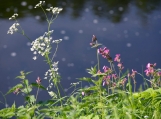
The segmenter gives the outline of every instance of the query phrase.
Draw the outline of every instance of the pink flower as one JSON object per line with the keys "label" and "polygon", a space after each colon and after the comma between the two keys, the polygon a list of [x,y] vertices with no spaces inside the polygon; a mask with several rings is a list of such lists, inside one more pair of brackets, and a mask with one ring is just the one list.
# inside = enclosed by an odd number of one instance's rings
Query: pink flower
{"label": "pink flower", "polygon": [[36,81],[39,86],[41,84],[41,80],[39,76]]}
{"label": "pink flower", "polygon": [[148,63],[146,67],[147,69],[143,72],[145,72],[147,76],[149,76],[154,74],[154,68],[156,65],[156,63],[152,64]]}
{"label": "pink flower", "polygon": [[150,73],[149,69],[147,69],[143,72],[145,72],[148,77],[150,74]]}
{"label": "pink flower", "polygon": [[105,80],[104,80],[102,85],[105,86],[105,82],[106,84]]}
{"label": "pink flower", "polygon": [[96,43],[97,39],[95,35],[93,35],[92,40],[93,41],[89,44],[92,46],[96,45]]}
{"label": "pink flower", "polygon": [[111,76],[109,74],[108,76],[104,76],[103,79],[103,85],[102,83],[103,87],[106,83],[108,85],[110,81]]}
{"label": "pink flower", "polygon": [[95,35],[93,35],[92,40],[92,42],[95,42],[97,39]]}
{"label": "pink flower", "polygon": [[114,61],[119,62],[120,62],[120,54],[116,54],[116,56],[114,60]]}
{"label": "pink flower", "polygon": [[112,78],[115,79],[117,79],[117,75],[116,74],[112,74]]}
{"label": "pink flower", "polygon": [[105,47],[103,48],[98,49],[98,53],[102,55],[102,57],[103,57],[109,60],[110,62],[112,59],[110,55],[110,50]]}
{"label": "pink flower", "polygon": [[97,74],[101,74],[102,73],[99,69],[97,72]]}
{"label": "pink flower", "polygon": [[109,70],[111,69],[106,66],[103,66],[104,73],[105,73]]}
{"label": "pink flower", "polygon": [[82,92],[83,97],[85,94],[85,92]]}
{"label": "pink flower", "polygon": [[12,93],[17,94],[21,91],[20,88],[16,88],[14,92]]}
{"label": "pink flower", "polygon": [[152,68],[156,66],[156,63],[152,64],[148,63],[146,67],[147,69]]}
{"label": "pink flower", "polygon": [[118,65],[117,65],[121,71],[124,67],[123,64],[123,63],[118,63]]}
{"label": "pink flower", "polygon": [[161,76],[161,71],[160,71],[156,73],[158,74],[156,75]]}
{"label": "pink flower", "polygon": [[148,69],[151,67],[149,62],[146,67]]}
{"label": "pink flower", "polygon": [[123,86],[127,80],[127,78],[124,78],[121,83]]}
{"label": "pink flower", "polygon": [[137,72],[138,71],[134,71],[132,68],[132,72],[131,77],[134,78],[135,78],[135,76]]}

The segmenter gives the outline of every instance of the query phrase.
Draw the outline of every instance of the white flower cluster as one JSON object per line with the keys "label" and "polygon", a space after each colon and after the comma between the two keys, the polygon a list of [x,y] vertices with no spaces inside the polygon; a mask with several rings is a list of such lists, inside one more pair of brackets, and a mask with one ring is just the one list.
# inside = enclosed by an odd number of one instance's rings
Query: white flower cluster
{"label": "white flower cluster", "polygon": [[59,14],[63,9],[64,8],[53,7],[55,8],[51,7],[47,9],[46,10],[50,12],[51,10],[53,14]]}
{"label": "white flower cluster", "polygon": [[[44,79],[49,79],[47,78],[51,79],[55,78],[56,75],[58,75],[58,62],[59,61],[55,62],[52,64],[52,68],[48,70],[45,74],[45,75]],[[52,73],[55,72],[54,74]]]}
{"label": "white flower cluster", "polygon": [[71,85],[78,85],[80,83],[78,82],[74,83],[69,84]]}
{"label": "white flower cluster", "polygon": [[57,98],[56,92],[55,94],[53,91],[48,91],[49,95],[53,98]]}
{"label": "white flower cluster", "polygon": [[[37,54],[43,55],[41,56],[44,56],[46,52],[47,54],[50,50],[50,42],[52,41],[52,37],[48,36],[49,32],[51,34],[53,31],[54,30],[50,31],[47,33],[46,31],[45,34],[42,36],[41,36],[32,42],[31,45],[32,46],[30,50],[34,52],[32,53],[36,55]],[[32,58],[35,60],[38,58],[35,56]]]}
{"label": "white flower cluster", "polygon": [[44,5],[45,1],[41,1],[37,4],[36,4],[34,8],[37,8],[42,6],[43,3]]}
{"label": "white flower cluster", "polygon": [[18,31],[17,25],[18,27],[19,25],[19,23],[14,23],[9,29],[7,33],[8,34],[13,34],[13,33]]}
{"label": "white flower cluster", "polygon": [[[53,32],[53,30],[52,30],[48,32],[45,32],[43,36],[41,36],[32,42],[31,45],[32,46],[30,50],[34,52],[32,53],[35,55],[40,54],[42,56],[46,55],[45,54],[45,53],[49,53],[50,49],[51,49],[50,45],[52,44],[50,43],[60,43],[58,42],[62,41],[62,39],[56,40],[52,40],[52,37],[50,36]],[[34,56],[33,58],[35,61],[37,58],[37,56]]]}
{"label": "white flower cluster", "polygon": [[51,80],[57,77],[58,73],[58,62],[59,61],[55,62],[52,64],[52,68],[48,70],[45,74],[44,80],[45,79],[49,79],[49,84],[50,83],[49,85],[47,88],[47,90],[51,89],[53,85],[53,83],[51,83],[50,82]]}
{"label": "white flower cluster", "polygon": [[10,17],[9,20],[16,19],[16,17],[19,15],[16,13]]}

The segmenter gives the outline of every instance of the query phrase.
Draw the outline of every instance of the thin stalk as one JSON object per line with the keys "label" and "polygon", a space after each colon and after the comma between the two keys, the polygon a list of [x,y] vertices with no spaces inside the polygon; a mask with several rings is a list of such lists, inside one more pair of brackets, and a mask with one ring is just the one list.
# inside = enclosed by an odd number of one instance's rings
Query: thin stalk
{"label": "thin stalk", "polygon": [[41,7],[41,8],[43,11],[45,15],[47,22],[48,20],[48,19],[47,15],[42,6]]}
{"label": "thin stalk", "polygon": [[99,59],[98,48],[96,50],[97,56],[97,60],[98,64],[97,62],[98,66],[98,72],[100,70],[99,61]]}
{"label": "thin stalk", "polygon": [[[23,35],[31,42],[33,41],[25,34],[25,33],[20,24],[19,27],[21,30],[21,32],[17,31],[18,32]],[[18,24],[18,20],[16,19],[15,20]]]}
{"label": "thin stalk", "polygon": [[58,45],[57,43],[56,49],[52,57],[52,61],[51,59],[52,62],[54,58],[58,49]]}
{"label": "thin stalk", "polygon": [[[58,91],[59,99],[61,99],[60,91],[59,90],[58,85],[56,85],[57,91]],[[62,107],[62,100],[60,100],[61,105]]]}
{"label": "thin stalk", "polygon": [[23,35],[31,42],[33,41],[24,33]]}
{"label": "thin stalk", "polygon": [[[50,69],[52,69],[52,62],[49,58],[48,54],[45,54],[45,59],[46,57],[47,62],[49,65]],[[59,89],[57,84],[57,80],[55,84],[54,82],[54,84],[56,87],[59,97],[60,98],[61,98]],[[57,78],[58,77],[54,78],[57,79]],[[54,73],[53,71],[52,73]],[[61,103],[62,105],[62,102]]]}
{"label": "thin stalk", "polygon": [[35,103],[36,103],[38,95],[39,89],[39,87],[38,87],[36,95],[36,98]]}
{"label": "thin stalk", "polygon": [[0,101],[0,103],[5,104],[7,104],[6,98],[5,97],[1,91],[0,92],[2,95],[4,99],[5,103],[4,103]]}

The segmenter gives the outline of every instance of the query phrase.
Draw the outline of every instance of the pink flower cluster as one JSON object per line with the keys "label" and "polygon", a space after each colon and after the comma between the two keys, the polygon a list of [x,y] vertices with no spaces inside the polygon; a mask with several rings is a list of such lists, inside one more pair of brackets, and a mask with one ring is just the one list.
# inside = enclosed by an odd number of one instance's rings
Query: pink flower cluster
{"label": "pink flower cluster", "polygon": [[149,75],[153,76],[154,72],[154,68],[156,65],[156,63],[152,64],[148,63],[146,67],[147,69],[143,72],[145,72],[147,76],[151,76]]}
{"label": "pink flower cluster", "polygon": [[13,93],[16,94],[17,94],[22,90],[20,88],[16,88]]}
{"label": "pink flower cluster", "polygon": [[103,48],[98,49],[98,53],[102,55],[102,57],[108,59],[108,61],[112,61],[112,57],[110,55],[110,50],[105,47]]}
{"label": "pink flower cluster", "polygon": [[36,81],[39,86],[41,84],[41,80],[39,76]]}
{"label": "pink flower cluster", "polygon": [[[111,78],[115,80],[118,78],[116,74],[112,74],[111,75],[112,71],[108,66],[103,66],[103,70],[105,74],[106,72],[107,76],[104,76],[103,79],[103,85],[102,83],[103,86],[108,85],[109,85],[111,81],[110,82]],[[112,82],[112,85],[113,87],[117,85],[116,84],[115,82]],[[100,71],[97,73],[102,73]]]}
{"label": "pink flower cluster", "polygon": [[132,69],[132,73],[131,76],[134,80],[135,78],[136,73],[138,72]]}
{"label": "pink flower cluster", "polygon": [[116,54],[115,59],[114,57],[114,61],[118,62],[118,65],[117,65],[120,71],[121,70],[124,68],[123,63],[122,63],[120,58],[120,54]]}

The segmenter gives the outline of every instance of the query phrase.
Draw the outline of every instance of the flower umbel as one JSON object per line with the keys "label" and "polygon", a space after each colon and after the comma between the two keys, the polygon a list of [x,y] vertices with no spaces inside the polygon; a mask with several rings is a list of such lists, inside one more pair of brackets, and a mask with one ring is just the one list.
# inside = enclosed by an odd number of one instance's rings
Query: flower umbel
{"label": "flower umbel", "polygon": [[41,1],[37,4],[36,4],[34,8],[37,8],[42,6],[45,2],[46,1]]}
{"label": "flower umbel", "polygon": [[19,25],[19,23],[14,23],[9,29],[7,33],[8,34],[13,34],[13,33],[18,31],[18,28],[17,28]]}
{"label": "flower umbel", "polygon": [[13,20],[15,20],[18,15],[16,12],[15,14],[10,17],[9,20],[15,19]]}
{"label": "flower umbel", "polygon": [[49,8],[46,9],[46,10],[53,13],[54,14],[59,14],[63,9],[64,8],[53,7],[55,8],[51,7]]}
{"label": "flower umbel", "polygon": [[37,58],[36,54],[41,54],[39,55],[43,56],[47,53],[50,53],[51,47],[51,43],[59,43],[63,40],[62,39],[56,40],[52,40],[52,37],[50,36],[53,32],[53,30],[52,30],[48,32],[45,32],[43,36],[41,36],[32,42],[31,45],[32,46],[30,50],[34,52],[33,53],[35,56],[33,58],[35,61]]}

